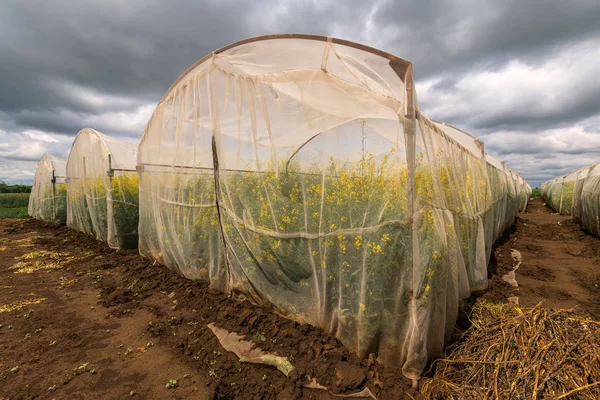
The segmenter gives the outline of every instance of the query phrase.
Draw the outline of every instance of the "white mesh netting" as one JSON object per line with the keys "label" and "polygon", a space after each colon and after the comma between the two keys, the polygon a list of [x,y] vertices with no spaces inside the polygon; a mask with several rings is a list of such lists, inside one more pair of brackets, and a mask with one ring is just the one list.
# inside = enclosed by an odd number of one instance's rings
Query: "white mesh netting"
{"label": "white mesh netting", "polygon": [[136,169],[137,146],[131,143],[115,139],[94,130],[87,128],[80,131],[74,141],[67,161],[66,172],[68,199],[67,225],[71,228],[79,230],[106,242],[113,248],[133,248],[137,246],[139,184]]}
{"label": "white mesh netting", "polygon": [[580,223],[584,229],[595,235],[600,237],[600,162],[580,169],[546,182],[542,186],[542,196],[548,205],[557,212],[567,215],[572,215],[574,221]]}
{"label": "white mesh netting", "polygon": [[140,253],[178,271],[189,278],[203,279],[222,291],[240,294],[258,303],[271,305],[286,316],[326,328],[362,356],[374,351],[388,364],[400,364],[406,377],[418,378],[429,356],[438,355],[455,322],[460,299],[487,286],[487,265],[494,241],[526,205],[530,188],[521,178],[485,152],[482,142],[453,127],[430,121],[417,109],[411,63],[379,51],[336,39],[298,35],[255,38],[226,47],[200,60],[178,79],[158,104],[138,148],[138,170],[140,178]]}
{"label": "white mesh netting", "polygon": [[67,218],[66,180],[66,160],[49,154],[44,154],[40,160],[37,166],[28,205],[28,213],[31,217],[49,222],[58,223],[65,223]]}

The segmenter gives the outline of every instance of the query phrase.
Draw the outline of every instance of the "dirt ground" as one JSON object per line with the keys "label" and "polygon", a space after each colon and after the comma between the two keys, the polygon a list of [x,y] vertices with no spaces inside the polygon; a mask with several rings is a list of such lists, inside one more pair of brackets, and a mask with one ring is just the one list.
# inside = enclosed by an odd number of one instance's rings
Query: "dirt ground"
{"label": "dirt ground", "polygon": [[[571,221],[571,217],[557,214],[545,205],[542,199],[536,198],[530,201],[526,212],[520,214],[515,225],[495,251],[498,272],[492,277],[489,292],[483,296],[493,300],[504,301],[510,297],[518,297],[519,304],[526,307],[531,307],[541,302],[544,307],[559,309],[575,309],[588,314],[596,319],[600,319],[600,240],[582,231],[579,225]],[[522,263],[514,275],[519,287],[515,288],[502,280],[503,276],[515,267],[517,263],[511,255],[511,250],[516,250],[521,253]]]}
{"label": "dirt ground", "polygon": [[[367,386],[380,399],[420,398],[398,371],[385,370],[376,361],[361,360],[342,346],[340,342],[318,328],[285,319],[266,308],[238,302],[196,281],[187,280],[159,265],[151,266],[134,251],[113,251],[104,244],[77,232],[32,220],[0,220],[0,399],[125,399],[187,399],[230,398],[253,399],[334,398],[325,391],[304,388],[305,376],[312,377],[335,393],[354,393]],[[265,351],[288,357],[296,369],[287,377],[273,367],[240,362],[237,356],[223,349],[207,324],[211,323],[244,336]]]}
{"label": "dirt ground", "polygon": [[[288,320],[266,308],[236,301],[200,282],[187,280],[159,265],[150,265],[134,251],[115,251],[84,234],[32,220],[0,220],[0,399],[188,399],[337,398],[327,392],[303,387],[306,375],[312,377],[335,393],[354,393],[367,386],[379,399],[417,399],[421,396],[410,388],[412,384],[396,370],[385,369],[373,359],[361,360],[342,346],[340,342],[318,328]],[[480,295],[492,301],[505,302],[517,296],[521,305],[533,306],[540,302],[552,308],[576,308],[596,318],[600,318],[600,240],[587,235],[567,217],[554,214],[538,198],[534,200],[496,247],[490,269],[490,290]],[[265,351],[288,357],[296,369],[287,377],[273,367],[240,362],[237,356],[223,349],[211,330],[206,326],[210,323],[244,336]],[[501,278],[516,266],[512,250],[520,251],[522,262],[515,275],[519,286],[515,289]]]}

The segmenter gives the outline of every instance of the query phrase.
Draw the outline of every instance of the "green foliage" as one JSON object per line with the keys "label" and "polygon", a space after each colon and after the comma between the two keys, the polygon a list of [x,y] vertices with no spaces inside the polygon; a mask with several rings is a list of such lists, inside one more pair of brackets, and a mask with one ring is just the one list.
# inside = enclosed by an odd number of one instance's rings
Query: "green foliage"
{"label": "green foliage", "polygon": [[29,202],[29,193],[0,193],[0,208],[10,208],[23,207],[27,207]]}
{"label": "green foliage", "polygon": [[0,218],[28,218],[28,211],[29,193],[0,193]]}
{"label": "green foliage", "polygon": [[[481,251],[481,228],[487,229],[486,238],[496,237],[505,228],[508,218],[516,213],[523,199],[520,190],[506,173],[479,161],[440,151],[426,159],[424,153],[417,153],[415,177],[416,212],[412,231],[409,216],[408,164],[391,149],[387,153],[374,156],[363,149],[360,161],[345,164],[332,158],[327,165],[316,164],[303,167],[295,161],[263,165],[260,172],[219,170],[217,186],[212,171],[142,173],[146,211],[141,218],[141,248],[162,263],[179,269],[187,276],[209,281],[214,287],[234,290],[275,305],[278,311],[296,320],[328,327],[345,343],[350,343],[360,354],[366,354],[383,340],[392,346],[400,346],[399,339],[409,311],[410,289],[415,288],[416,306],[434,315],[436,307],[445,303],[449,286],[458,257],[466,263],[470,283],[482,285],[481,278],[471,273]],[[413,269],[412,255],[417,255],[418,266]],[[489,251],[492,241],[486,240]],[[219,210],[215,204],[219,195]]]}
{"label": "green foliage", "polygon": [[120,247],[125,248],[133,248],[137,247],[138,235],[137,235],[139,215],[139,181],[136,173],[120,173],[112,178],[113,215],[114,219]]}
{"label": "green foliage", "polygon": [[537,198],[541,197],[541,189],[537,188],[533,188],[535,189],[532,189],[532,197]]}
{"label": "green foliage", "polygon": [[37,190],[31,195],[35,196],[32,203],[31,217],[53,223],[66,223],[67,213],[66,184],[62,183],[57,183],[45,186],[41,190]]}
{"label": "green foliage", "polygon": [[67,193],[66,184],[56,184],[55,188],[55,192],[56,198],[55,197],[56,214],[56,218],[59,223],[66,223],[67,217]]}
{"label": "green foliage", "polygon": [[[410,227],[406,221],[408,209],[406,163],[394,156],[395,148],[376,162],[373,155],[365,153],[360,162],[350,165],[331,160],[324,170],[316,165],[304,170],[294,164],[272,164],[262,173],[222,171],[220,177],[221,223],[216,212],[214,175],[210,173],[193,175],[143,174],[145,192],[159,193],[166,201],[155,208],[159,214],[140,221],[144,233],[141,238],[144,248],[161,249],[160,262],[181,267],[180,260],[188,260],[195,271],[186,271],[208,280],[216,287],[224,287],[227,276],[226,262],[216,258],[223,255],[222,234],[228,244],[235,272],[243,277],[234,281],[235,289],[247,293],[256,292],[277,300],[277,307],[298,320],[317,321],[316,316],[338,323],[343,341],[355,342],[357,330],[361,332],[361,350],[365,351],[377,341],[383,325],[388,325],[393,318],[384,312],[396,301],[402,303],[405,299],[396,299],[397,286],[408,270],[410,238]],[[163,192],[165,187],[174,188],[174,192]],[[406,309],[402,304],[397,309]]]}
{"label": "green foliage", "polygon": [[256,332],[252,336],[254,343],[259,344],[266,341],[266,336],[265,338],[264,333]]}
{"label": "green foliage", "polygon": [[26,185],[9,185],[4,182],[5,181],[0,181],[0,193],[30,193],[32,188],[32,186]]}
{"label": "green foliage", "polygon": [[[108,224],[114,222],[108,220],[110,207],[112,206],[112,216],[114,220],[118,245],[122,248],[137,248],[138,236],[137,232],[138,226],[139,183],[136,173],[120,172],[112,178],[112,188],[108,187],[109,181],[106,177],[100,178],[91,178],[81,182],[70,184],[69,195],[70,211],[80,230],[108,241]],[[112,189],[112,204],[108,204],[109,189]]]}
{"label": "green foliage", "polygon": [[4,208],[0,207],[0,219],[5,218],[16,218],[25,219],[29,217],[28,214],[28,208],[26,207],[18,207]]}
{"label": "green foliage", "polygon": [[561,208],[559,211],[563,214],[567,215],[571,215],[572,206],[573,202],[573,195],[574,191],[575,181],[569,181],[563,183],[562,188],[562,203]]}

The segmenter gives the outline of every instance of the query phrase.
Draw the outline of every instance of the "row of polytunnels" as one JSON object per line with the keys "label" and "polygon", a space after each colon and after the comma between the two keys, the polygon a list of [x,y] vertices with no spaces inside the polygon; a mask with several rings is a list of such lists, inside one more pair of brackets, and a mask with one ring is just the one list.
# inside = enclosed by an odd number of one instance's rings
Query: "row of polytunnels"
{"label": "row of polytunnels", "polygon": [[583,229],[600,238],[600,162],[577,170],[546,182],[542,186],[542,196],[548,205],[558,213],[572,216],[574,222],[578,222]]}
{"label": "row of polytunnels", "polygon": [[323,327],[362,357],[375,352],[387,365],[399,365],[408,378],[418,378],[428,359],[439,354],[455,323],[460,300],[487,286],[487,267],[495,240],[513,223],[517,213],[525,208],[531,192],[529,185],[494,156],[486,153],[482,142],[454,127],[428,119],[418,108],[410,63],[390,54],[350,42],[318,36],[280,35],[249,39],[215,51],[194,64],[169,89],[158,104],[138,145],[124,142],[87,128],[78,133],[66,161],[46,154],[39,163],[30,203],[30,214],[36,218],[60,222],[105,241],[113,248],[138,248],[141,255],[176,270],[188,278],[206,280],[216,289],[266,305],[293,319]]}

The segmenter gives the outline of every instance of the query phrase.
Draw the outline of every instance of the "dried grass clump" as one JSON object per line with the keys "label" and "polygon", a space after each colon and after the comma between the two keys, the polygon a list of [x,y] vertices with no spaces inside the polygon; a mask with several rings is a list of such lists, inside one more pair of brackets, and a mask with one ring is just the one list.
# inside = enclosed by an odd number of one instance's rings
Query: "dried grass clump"
{"label": "dried grass clump", "polygon": [[463,338],[448,349],[449,358],[435,360],[432,367],[435,371],[433,377],[424,380],[420,392],[427,398],[437,398],[462,400],[475,399],[535,399],[539,398],[556,399],[600,399],[600,322],[592,320],[570,310],[551,310],[538,307],[528,310],[508,305],[497,305],[480,300],[474,307],[471,319],[472,325],[464,334]]}

